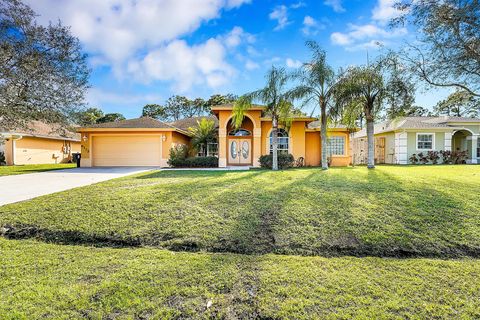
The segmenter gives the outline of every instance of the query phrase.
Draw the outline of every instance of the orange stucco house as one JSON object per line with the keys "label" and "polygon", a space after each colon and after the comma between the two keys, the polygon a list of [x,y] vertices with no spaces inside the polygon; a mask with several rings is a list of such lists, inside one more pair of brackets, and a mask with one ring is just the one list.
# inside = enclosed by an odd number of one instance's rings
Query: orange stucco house
{"label": "orange stucco house", "polygon": [[[199,118],[183,119],[175,122],[167,123],[146,117],[134,119],[94,125],[76,130],[81,134],[82,154],[81,166],[85,167],[98,166],[154,166],[167,167],[170,149],[177,144],[189,144],[191,137],[188,128],[194,126]],[[233,104],[212,107],[212,117],[218,127],[218,142],[207,147],[208,155],[218,156],[219,162],[219,167],[240,166],[259,167],[259,156],[269,154],[271,146],[270,141],[272,122],[270,118],[264,116],[264,107],[257,105],[248,110],[246,114],[240,129],[234,129],[232,122],[232,115]],[[279,129],[279,152],[289,153],[293,155],[295,159],[303,158],[304,166],[319,166],[321,157],[320,128],[315,118],[307,117],[296,117],[293,121],[289,130]],[[351,163],[350,136],[348,130],[344,128],[329,128],[328,151],[332,166],[346,166]]]}
{"label": "orange stucco house", "polygon": [[68,162],[72,160],[72,153],[80,152],[80,134],[71,132],[58,125],[45,123],[37,121],[33,121],[28,124],[26,129],[8,130],[0,129],[0,152],[4,152],[6,163],[8,165],[45,164],[54,164]]}

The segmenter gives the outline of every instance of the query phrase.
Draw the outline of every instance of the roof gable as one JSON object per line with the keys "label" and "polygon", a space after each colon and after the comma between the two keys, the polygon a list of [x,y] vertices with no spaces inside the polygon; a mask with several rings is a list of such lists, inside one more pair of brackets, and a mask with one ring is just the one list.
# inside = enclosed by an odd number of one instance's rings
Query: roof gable
{"label": "roof gable", "polygon": [[69,140],[80,141],[80,134],[73,132],[64,126],[60,124],[56,123],[46,123],[39,121],[32,121],[28,123],[26,128],[20,128],[12,130],[7,130],[0,127],[0,133],[9,134],[28,136],[42,138],[62,140]]}

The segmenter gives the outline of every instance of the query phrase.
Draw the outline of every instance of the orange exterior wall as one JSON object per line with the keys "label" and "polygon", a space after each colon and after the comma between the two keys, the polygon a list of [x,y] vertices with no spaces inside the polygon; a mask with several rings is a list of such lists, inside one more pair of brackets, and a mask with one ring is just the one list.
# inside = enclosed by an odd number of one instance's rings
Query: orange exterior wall
{"label": "orange exterior wall", "polygon": [[320,134],[319,130],[314,132],[306,132],[306,147],[305,166],[321,166],[321,143]]}
{"label": "orange exterior wall", "polygon": [[350,143],[350,135],[345,131],[331,131],[327,134],[330,136],[344,136],[345,138],[345,155],[343,156],[332,156],[331,159],[331,166],[347,166],[351,164],[352,162],[351,150]]}
{"label": "orange exterior wall", "polygon": [[[289,145],[289,152],[293,155],[295,159],[302,157],[306,158],[306,134],[305,136],[306,123],[303,121],[296,121],[293,122],[289,131],[290,144]],[[261,129],[262,138],[261,145],[262,155],[266,155],[269,154],[269,143],[272,126],[272,121],[262,121],[262,131]]]}
{"label": "orange exterior wall", "polygon": [[[161,166],[166,167],[168,166],[167,162],[170,154],[170,149],[174,146],[178,144],[184,144],[189,145],[190,141],[190,138],[180,133],[173,131],[102,131],[98,132],[81,132],[82,140],[82,146],[81,150],[82,154],[81,167],[88,167],[92,166],[92,163],[90,155],[90,151],[92,147],[91,140],[92,142],[92,136],[109,135],[159,135],[166,137],[162,139],[162,155]],[[86,136],[86,141],[82,138]]]}
{"label": "orange exterior wall", "polygon": [[[80,142],[61,140],[33,137],[24,137],[13,142],[11,138],[6,142],[5,151],[7,165],[46,164],[51,164],[62,163],[70,161],[72,152],[80,152]],[[65,145],[70,146],[69,152],[65,153],[63,149]]]}
{"label": "orange exterior wall", "polygon": [[[227,167],[227,145],[228,123],[232,116],[232,110],[221,110],[218,112],[219,126],[218,146],[219,150],[219,167]],[[250,119],[252,121],[253,125],[252,131],[253,135],[252,144],[252,158],[253,166],[258,167],[259,165],[258,160],[262,154],[261,147],[261,141],[262,133],[260,117],[261,117],[261,110],[250,110],[246,112],[245,117]]]}

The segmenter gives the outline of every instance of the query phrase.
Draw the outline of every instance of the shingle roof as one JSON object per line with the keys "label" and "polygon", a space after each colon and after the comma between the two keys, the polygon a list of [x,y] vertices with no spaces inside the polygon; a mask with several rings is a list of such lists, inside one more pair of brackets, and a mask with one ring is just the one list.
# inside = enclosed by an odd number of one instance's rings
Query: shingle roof
{"label": "shingle roof", "polygon": [[[316,129],[321,128],[321,121],[319,120],[315,121],[314,121],[308,124],[308,128],[311,129]],[[347,126],[340,124],[334,124],[329,127],[333,128],[342,129],[346,129],[347,127]]]}
{"label": "shingle roof", "polygon": [[48,124],[40,121],[32,121],[28,123],[27,128],[20,128],[12,130],[7,130],[3,128],[0,128],[0,133],[16,134],[36,137],[43,138],[59,139],[61,140],[66,139],[71,140],[80,141],[81,137],[80,134],[73,132],[64,126],[60,124],[56,123],[52,124]]}
{"label": "shingle roof", "polygon": [[189,128],[198,126],[197,125],[197,121],[199,122],[204,118],[209,119],[207,120],[212,120],[215,122],[215,126],[218,127],[218,119],[214,116],[196,116],[198,117],[194,117],[182,119],[172,122],[168,123],[171,125],[177,128],[187,131]]}
{"label": "shingle roof", "polygon": [[141,117],[139,118],[116,121],[96,124],[88,126],[88,128],[168,128],[175,129],[175,127],[167,123],[148,117]]}
{"label": "shingle roof", "polygon": [[[450,129],[453,127],[448,123],[475,122],[480,123],[480,119],[472,118],[450,117],[403,117],[398,119],[390,120],[381,123],[375,124],[374,129],[374,133],[380,133],[398,130],[403,129]],[[355,134],[355,137],[361,137],[366,136],[366,129],[364,128]]]}

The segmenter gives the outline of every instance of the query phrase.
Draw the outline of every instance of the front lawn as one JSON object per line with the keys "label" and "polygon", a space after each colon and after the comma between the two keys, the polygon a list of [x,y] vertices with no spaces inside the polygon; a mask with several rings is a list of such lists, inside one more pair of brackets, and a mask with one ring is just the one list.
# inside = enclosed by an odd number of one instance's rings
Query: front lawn
{"label": "front lawn", "polygon": [[27,165],[4,166],[0,166],[0,176],[13,175],[32,173],[39,172],[54,170],[63,169],[67,169],[76,167],[76,164],[70,163],[62,163],[60,164],[49,164]]}
{"label": "front lawn", "polygon": [[174,252],[149,248],[119,249],[49,244],[28,240],[6,240],[0,238],[0,312],[2,319],[186,319],[194,318],[243,319],[401,319],[471,319],[480,317],[480,262],[468,259],[454,260],[339,257],[335,258],[265,255],[248,255]]}
{"label": "front lawn", "polygon": [[111,244],[133,246],[146,245],[176,250],[248,253],[272,253],[308,255],[407,256],[436,257],[480,256],[480,166],[383,166],[372,171],[365,168],[335,168],[325,172],[319,169],[299,169],[276,172],[266,171],[225,172],[217,171],[161,171],[144,173],[0,207],[0,226],[8,226],[7,237],[14,238],[36,237],[40,239],[64,243]]}

